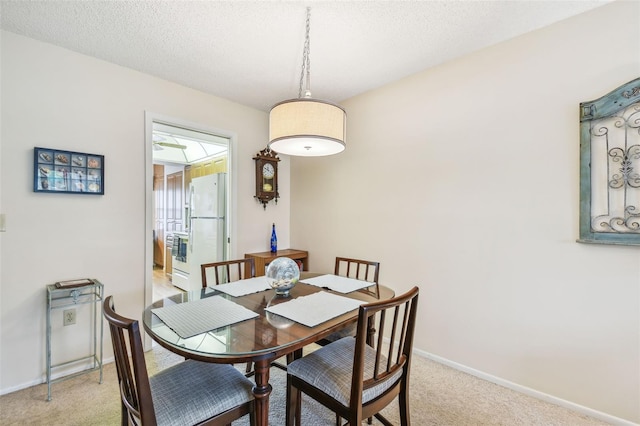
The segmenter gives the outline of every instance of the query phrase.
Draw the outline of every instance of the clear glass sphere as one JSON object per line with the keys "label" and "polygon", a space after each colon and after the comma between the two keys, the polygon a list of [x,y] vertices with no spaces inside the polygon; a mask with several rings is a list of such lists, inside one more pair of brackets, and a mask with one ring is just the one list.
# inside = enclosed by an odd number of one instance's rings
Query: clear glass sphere
{"label": "clear glass sphere", "polygon": [[266,276],[270,285],[278,295],[288,295],[291,290],[299,280],[300,270],[297,263],[292,259],[285,257],[279,257],[272,261],[267,267]]}

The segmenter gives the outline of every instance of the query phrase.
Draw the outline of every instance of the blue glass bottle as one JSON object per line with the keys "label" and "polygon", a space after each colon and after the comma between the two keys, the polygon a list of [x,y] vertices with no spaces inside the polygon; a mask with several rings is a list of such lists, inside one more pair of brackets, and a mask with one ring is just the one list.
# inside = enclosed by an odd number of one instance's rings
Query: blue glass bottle
{"label": "blue glass bottle", "polygon": [[270,250],[272,253],[276,253],[277,251],[277,237],[275,227],[275,222],[272,226],[272,230],[270,244]]}

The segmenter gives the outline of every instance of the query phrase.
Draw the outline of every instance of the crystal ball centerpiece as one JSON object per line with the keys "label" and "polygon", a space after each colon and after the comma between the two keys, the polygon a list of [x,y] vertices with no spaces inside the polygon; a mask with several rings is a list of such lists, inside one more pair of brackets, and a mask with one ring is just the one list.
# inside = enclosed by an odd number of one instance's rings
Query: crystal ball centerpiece
{"label": "crystal ball centerpiece", "polygon": [[269,264],[266,273],[266,277],[271,287],[275,290],[276,294],[281,295],[288,296],[290,291],[299,280],[300,270],[297,263],[292,259],[285,257],[278,257]]}

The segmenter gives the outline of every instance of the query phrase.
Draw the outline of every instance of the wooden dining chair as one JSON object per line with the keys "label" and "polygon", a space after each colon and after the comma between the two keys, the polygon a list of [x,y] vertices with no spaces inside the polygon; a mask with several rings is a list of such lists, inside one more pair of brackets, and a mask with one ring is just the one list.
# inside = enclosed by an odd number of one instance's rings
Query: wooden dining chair
{"label": "wooden dining chair", "polygon": [[[286,426],[301,425],[301,392],[307,395],[336,413],[339,418],[346,419],[349,425],[360,425],[363,420],[374,416],[385,425],[392,425],[379,412],[398,397],[401,425],[410,425],[409,396],[409,383],[411,359],[419,291],[417,286],[406,293],[393,299],[362,305],[359,309],[356,337],[345,337],[288,364],[287,381]],[[370,322],[376,325],[376,335],[371,344],[367,344]]]}
{"label": "wooden dining chair", "polygon": [[121,399],[121,422],[123,426],[132,424],[145,426],[166,425],[230,425],[232,421],[249,414],[251,426],[255,424],[254,411],[253,383],[231,365],[207,363],[193,360],[186,360],[149,377],[144,356],[138,321],[123,317],[115,313],[112,295],[103,300],[104,316],[109,324],[112,340]]}
{"label": "wooden dining chair", "polygon": [[379,262],[341,257],[336,257],[335,264],[334,274],[337,275],[360,280],[371,282],[372,286],[359,290],[365,293],[372,295],[379,299],[380,295],[379,286],[378,282],[380,265]]}
{"label": "wooden dining chair", "polygon": [[[205,288],[210,284],[217,285],[250,278],[255,277],[255,264],[253,258],[247,258],[243,259],[240,259],[201,264],[202,283],[202,287]],[[209,277],[213,278],[213,283],[212,281]]]}
{"label": "wooden dining chair", "polygon": [[[215,285],[223,284],[244,279],[255,277],[255,263],[253,258],[240,259],[201,264],[202,286],[205,289],[209,283]],[[247,362],[245,374],[248,377],[253,375],[253,363]]]}
{"label": "wooden dining chair", "polygon": [[[335,262],[334,275],[357,279],[370,282],[372,283],[373,291],[371,287],[360,289],[359,291],[377,298],[380,298],[378,279],[380,266],[379,262],[341,257],[336,257]],[[319,345],[323,346],[347,336],[351,336],[355,335],[355,325],[350,325],[343,329],[331,334],[316,342]]]}

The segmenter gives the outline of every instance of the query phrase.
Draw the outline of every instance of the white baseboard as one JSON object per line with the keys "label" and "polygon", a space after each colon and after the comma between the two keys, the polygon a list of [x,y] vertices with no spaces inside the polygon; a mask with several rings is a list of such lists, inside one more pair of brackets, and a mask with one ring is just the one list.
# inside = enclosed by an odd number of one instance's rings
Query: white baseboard
{"label": "white baseboard", "polygon": [[[74,365],[68,368],[61,368],[51,376],[52,380],[56,380],[56,379],[82,371],[91,367],[91,361],[89,361],[84,364]],[[38,379],[9,388],[0,389],[0,395],[3,395],[11,393],[37,385],[46,384],[46,374],[40,379]],[[114,357],[103,359],[103,367],[107,364],[114,362]],[[52,395],[54,395],[54,390],[55,384],[52,384]]]}
{"label": "white baseboard", "polygon": [[[616,426],[639,426],[639,424],[604,413],[536,390],[489,374],[425,351],[414,349],[413,354],[428,359],[487,381],[515,391],[568,409],[600,420]],[[46,378],[40,380],[36,380],[13,387],[0,390],[0,396],[30,387],[46,383]],[[103,360],[103,366],[114,361],[113,357]],[[76,371],[67,371],[53,377],[54,379],[64,374],[70,374]]]}
{"label": "white baseboard", "polygon": [[548,394],[518,384],[483,372],[447,359],[418,349],[414,349],[413,353],[419,356],[469,374],[479,378],[515,391],[568,409],[600,420],[616,426],[639,426],[639,424],[604,413]]}

